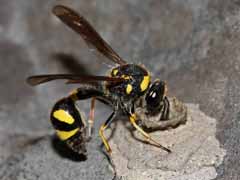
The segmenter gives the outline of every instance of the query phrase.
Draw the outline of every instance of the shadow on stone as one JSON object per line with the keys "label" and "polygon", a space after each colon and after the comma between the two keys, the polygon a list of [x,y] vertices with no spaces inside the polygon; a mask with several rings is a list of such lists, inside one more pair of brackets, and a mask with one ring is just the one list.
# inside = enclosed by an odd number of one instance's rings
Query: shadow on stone
{"label": "shadow on stone", "polygon": [[73,161],[83,161],[87,160],[87,156],[83,155],[84,154],[79,154],[71,150],[65,143],[60,140],[55,136],[53,136],[51,140],[51,142],[52,146],[56,153],[58,153],[61,157],[69,159]]}
{"label": "shadow on stone", "polygon": [[70,54],[62,53],[54,53],[53,55],[52,53],[52,58],[56,61],[61,63],[61,64],[65,69],[71,73],[76,74],[81,74],[83,75],[90,74],[90,73],[85,66],[86,65],[81,64],[79,60],[77,58]]}

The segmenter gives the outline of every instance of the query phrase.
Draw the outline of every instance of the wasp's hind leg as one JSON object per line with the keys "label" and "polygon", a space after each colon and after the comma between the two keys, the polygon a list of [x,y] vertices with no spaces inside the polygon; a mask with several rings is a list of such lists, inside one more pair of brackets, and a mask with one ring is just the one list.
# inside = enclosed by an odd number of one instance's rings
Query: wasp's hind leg
{"label": "wasp's hind leg", "polygon": [[52,124],[56,131],[56,133],[60,140],[64,141],[70,149],[79,154],[81,154],[86,155],[87,151],[86,150],[86,145],[85,147],[87,137],[86,136],[86,127],[85,122],[83,118],[77,108],[74,101],[71,97],[67,97],[58,101],[54,106],[51,113],[50,118]]}
{"label": "wasp's hind leg", "polygon": [[88,135],[89,139],[91,139],[92,133],[94,122],[94,117],[95,103],[95,99],[97,98],[93,97],[91,100],[91,104],[89,116],[88,121]]}
{"label": "wasp's hind leg", "polygon": [[99,90],[98,87],[92,86],[87,87],[79,88],[75,90],[71,93],[70,98],[74,100],[75,101],[87,99],[91,98],[91,103],[89,116],[88,121],[88,140],[90,140],[92,135],[92,133],[94,122],[94,117],[95,103],[96,97],[100,96],[100,98],[103,94],[103,93],[100,88]]}

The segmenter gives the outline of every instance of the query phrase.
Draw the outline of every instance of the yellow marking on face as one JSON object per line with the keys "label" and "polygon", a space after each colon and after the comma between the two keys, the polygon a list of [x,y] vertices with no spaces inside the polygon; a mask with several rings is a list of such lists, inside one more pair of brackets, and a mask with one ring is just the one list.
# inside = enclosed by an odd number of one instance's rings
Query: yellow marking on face
{"label": "yellow marking on face", "polygon": [[131,84],[128,84],[126,89],[126,93],[129,94],[130,94],[133,88]]}
{"label": "yellow marking on face", "polygon": [[76,128],[76,129],[70,131],[66,131],[56,130],[56,133],[58,137],[62,140],[66,140],[70,138],[71,137],[76,134],[79,129],[80,128]]}
{"label": "yellow marking on face", "polygon": [[118,72],[118,69],[113,69],[113,75],[116,76]]}
{"label": "yellow marking on face", "polygon": [[150,81],[150,76],[144,76],[144,77],[140,85],[140,86],[142,92],[146,90],[148,88]]}
{"label": "yellow marking on face", "polygon": [[61,109],[56,111],[53,113],[53,116],[60,121],[68,124],[72,124],[74,123],[74,119],[73,118],[67,111]]}

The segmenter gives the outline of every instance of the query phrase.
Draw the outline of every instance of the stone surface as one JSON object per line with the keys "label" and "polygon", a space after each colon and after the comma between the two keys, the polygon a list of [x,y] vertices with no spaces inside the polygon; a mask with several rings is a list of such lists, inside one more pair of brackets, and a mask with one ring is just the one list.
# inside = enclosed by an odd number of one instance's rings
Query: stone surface
{"label": "stone surface", "polygon": [[[108,180],[111,175],[107,161],[101,152],[90,148],[88,153],[93,155],[87,162],[73,162],[57,156],[49,145],[50,139],[40,139],[52,133],[52,129],[48,120],[51,108],[58,99],[64,96],[76,86],[66,86],[60,81],[33,88],[26,85],[25,78],[31,74],[48,73],[77,73],[104,74],[109,68],[98,61],[78,35],[71,31],[51,14],[51,9],[54,4],[66,4],[85,16],[120,55],[130,62],[143,63],[152,72],[153,78],[157,77],[168,82],[169,94],[173,95],[186,102],[200,105],[200,110],[217,121],[216,136],[222,148],[226,149],[226,155],[222,164],[217,166],[217,171],[211,171],[209,177],[215,177],[220,180],[239,179],[240,175],[240,159],[239,152],[240,126],[239,122],[240,116],[240,81],[239,76],[240,58],[240,4],[238,0],[162,0],[158,1],[152,0],[147,1],[133,0],[72,1],[58,0],[27,1],[23,0],[0,0],[0,49],[1,65],[0,78],[1,82],[0,111],[0,177],[7,179],[34,179],[45,170],[54,163],[67,165],[72,169],[58,167],[50,173],[54,177],[60,177],[60,173],[67,173],[61,178],[74,177],[75,172],[79,178],[78,168],[87,169],[91,167],[95,168],[94,173],[86,175],[90,179],[99,176]],[[107,117],[110,110],[98,104],[96,130]],[[44,159],[44,168],[37,169],[37,165],[32,168],[26,167],[26,172],[22,167],[36,158],[35,162]],[[195,179],[204,178],[211,167],[207,166],[194,174]],[[80,104],[83,111],[87,112],[89,106],[88,102]],[[94,144],[99,145],[100,141],[95,132]],[[37,179],[43,179],[50,176],[48,171],[46,176]],[[26,177],[22,176],[22,172],[28,174]],[[5,170],[10,166],[12,170]],[[96,154],[99,160],[94,159]]]}
{"label": "stone surface", "polygon": [[[23,179],[37,179],[46,180],[53,179],[51,180],[64,179],[77,179],[86,180],[91,179],[95,180],[112,179],[113,175],[111,169],[109,168],[108,161],[103,160],[107,158],[102,155],[99,155],[98,147],[96,150],[96,145],[101,145],[93,141],[89,146],[89,148],[92,148],[91,152],[88,156],[87,160],[74,154],[69,154],[67,150],[62,148],[63,144],[47,136],[40,139],[36,140],[33,144],[20,153],[17,153],[6,160],[0,169],[0,180]],[[51,146],[54,146],[63,153],[61,157]],[[101,163],[100,167],[96,167],[97,162]]]}

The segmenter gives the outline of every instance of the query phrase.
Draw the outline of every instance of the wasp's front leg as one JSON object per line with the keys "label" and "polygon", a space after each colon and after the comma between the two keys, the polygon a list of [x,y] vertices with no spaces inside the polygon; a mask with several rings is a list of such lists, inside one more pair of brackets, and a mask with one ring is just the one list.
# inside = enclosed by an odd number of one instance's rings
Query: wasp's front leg
{"label": "wasp's front leg", "polygon": [[129,114],[129,119],[131,123],[136,129],[137,130],[148,140],[146,141],[152,142],[157,146],[162,149],[168,152],[169,153],[171,153],[171,150],[165,147],[151,137],[151,135],[144,131],[141,127],[136,124],[136,115],[134,114]]}

